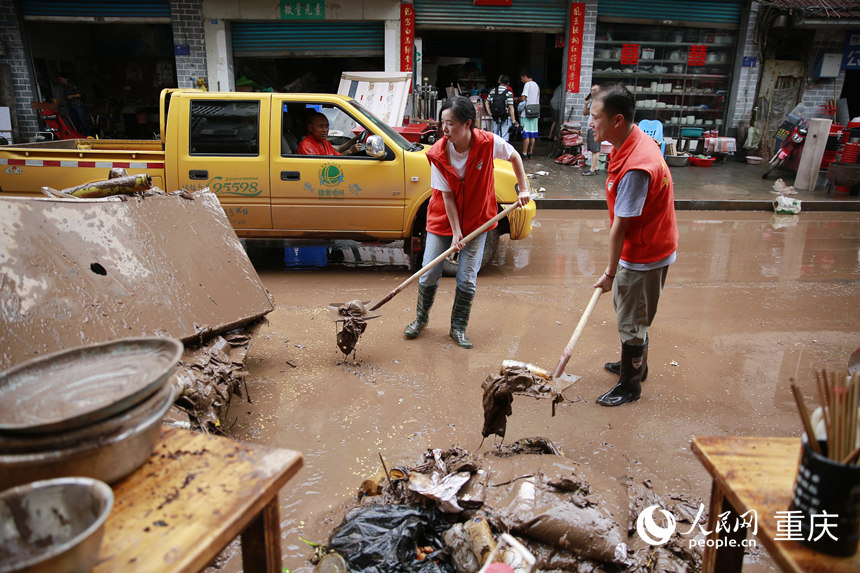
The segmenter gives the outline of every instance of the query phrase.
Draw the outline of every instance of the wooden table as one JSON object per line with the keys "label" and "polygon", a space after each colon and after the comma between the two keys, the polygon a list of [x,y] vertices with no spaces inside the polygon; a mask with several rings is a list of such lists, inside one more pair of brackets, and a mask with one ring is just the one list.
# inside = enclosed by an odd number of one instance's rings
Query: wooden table
{"label": "wooden table", "polygon": [[103,542],[94,572],[181,572],[198,573],[236,536],[241,535],[243,566],[245,572],[260,571],[282,573],[278,492],[302,465],[302,455],[298,452],[249,444],[221,437],[163,426],[156,448],[147,462],[126,478],[114,485],[115,504],[106,522]]}
{"label": "wooden table", "polygon": [[[777,540],[777,511],[787,511],[791,500],[800,454],[800,438],[720,437],[694,437],[691,448],[713,478],[707,530],[712,532],[707,539],[735,540],[737,544],[746,537],[747,529],[742,527],[738,532],[715,532],[720,512],[730,512],[727,522],[733,524],[736,517],[750,510],[756,510],[758,530],[756,537],[766,548],[774,561],[781,570],[791,572],[860,572],[860,552],[849,558],[834,557],[817,552],[795,541]],[[742,570],[744,548],[739,546],[731,547],[726,546],[716,549],[712,546],[705,548],[702,571],[724,573]]]}

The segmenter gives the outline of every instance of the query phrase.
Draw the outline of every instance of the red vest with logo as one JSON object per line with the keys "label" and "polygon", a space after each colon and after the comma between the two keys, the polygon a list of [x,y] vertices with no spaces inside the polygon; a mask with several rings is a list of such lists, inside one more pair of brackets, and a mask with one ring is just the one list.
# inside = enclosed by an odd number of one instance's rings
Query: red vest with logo
{"label": "red vest with logo", "polygon": [[[447,182],[456,199],[461,230],[464,236],[469,234],[498,213],[494,184],[494,139],[492,134],[478,129],[472,129],[472,141],[465,169],[465,178],[461,179],[450,164],[447,152],[448,137],[444,137],[438,141],[427,151],[426,155],[431,164],[437,167]],[[426,230],[434,234],[444,236],[452,236],[452,231],[448,219],[441,191],[434,189],[428,207]],[[496,228],[497,223],[490,227]]]}
{"label": "red vest with logo", "polygon": [[614,150],[610,153],[606,191],[610,219],[614,221],[614,213],[617,185],[628,171],[636,169],[647,172],[651,178],[645,202],[640,216],[629,218],[621,255],[622,260],[633,263],[650,263],[662,260],[677,251],[678,235],[674,205],[673,179],[659,147],[651,137],[647,135],[634,125],[632,130],[620,149]]}

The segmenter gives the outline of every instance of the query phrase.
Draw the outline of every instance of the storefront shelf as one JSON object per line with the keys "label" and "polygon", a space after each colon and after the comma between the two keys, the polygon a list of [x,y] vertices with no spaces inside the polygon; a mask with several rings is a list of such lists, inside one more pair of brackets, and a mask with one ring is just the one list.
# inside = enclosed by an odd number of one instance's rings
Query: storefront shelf
{"label": "storefront shelf", "polygon": [[616,78],[619,77],[638,77],[651,79],[652,78],[679,79],[726,79],[730,76],[719,74],[674,74],[664,73],[642,72],[610,72],[595,70],[592,75],[599,78],[604,76]]}
{"label": "storefront shelf", "polygon": [[672,42],[648,41],[620,40],[601,40],[595,40],[595,46],[621,46],[625,44],[631,44],[636,43],[640,44],[642,48],[657,47],[688,47],[691,45],[700,45],[729,50],[733,49],[733,39],[728,43],[704,42],[694,41]]}

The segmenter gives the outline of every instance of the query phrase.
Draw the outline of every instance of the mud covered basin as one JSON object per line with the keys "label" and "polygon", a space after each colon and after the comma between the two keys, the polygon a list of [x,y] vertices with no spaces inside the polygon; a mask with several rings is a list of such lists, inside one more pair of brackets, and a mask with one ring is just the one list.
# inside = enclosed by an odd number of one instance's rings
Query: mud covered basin
{"label": "mud covered basin", "polygon": [[107,418],[139,403],[151,395],[163,385],[182,356],[183,344],[173,338],[143,337],[125,339],[66,350],[44,356],[16,365],[0,374],[0,432],[19,433],[44,433],[79,428]]}

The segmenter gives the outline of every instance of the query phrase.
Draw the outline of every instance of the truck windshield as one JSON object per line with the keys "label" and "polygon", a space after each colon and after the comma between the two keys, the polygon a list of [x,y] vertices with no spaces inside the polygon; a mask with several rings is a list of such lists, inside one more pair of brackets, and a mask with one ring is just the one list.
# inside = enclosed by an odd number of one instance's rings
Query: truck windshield
{"label": "truck windshield", "polygon": [[354,100],[351,100],[351,104],[360,111],[387,135],[403,149],[408,151],[413,149],[414,151],[417,146],[420,150],[420,146],[415,145],[410,142],[384,122],[364,107]]}

